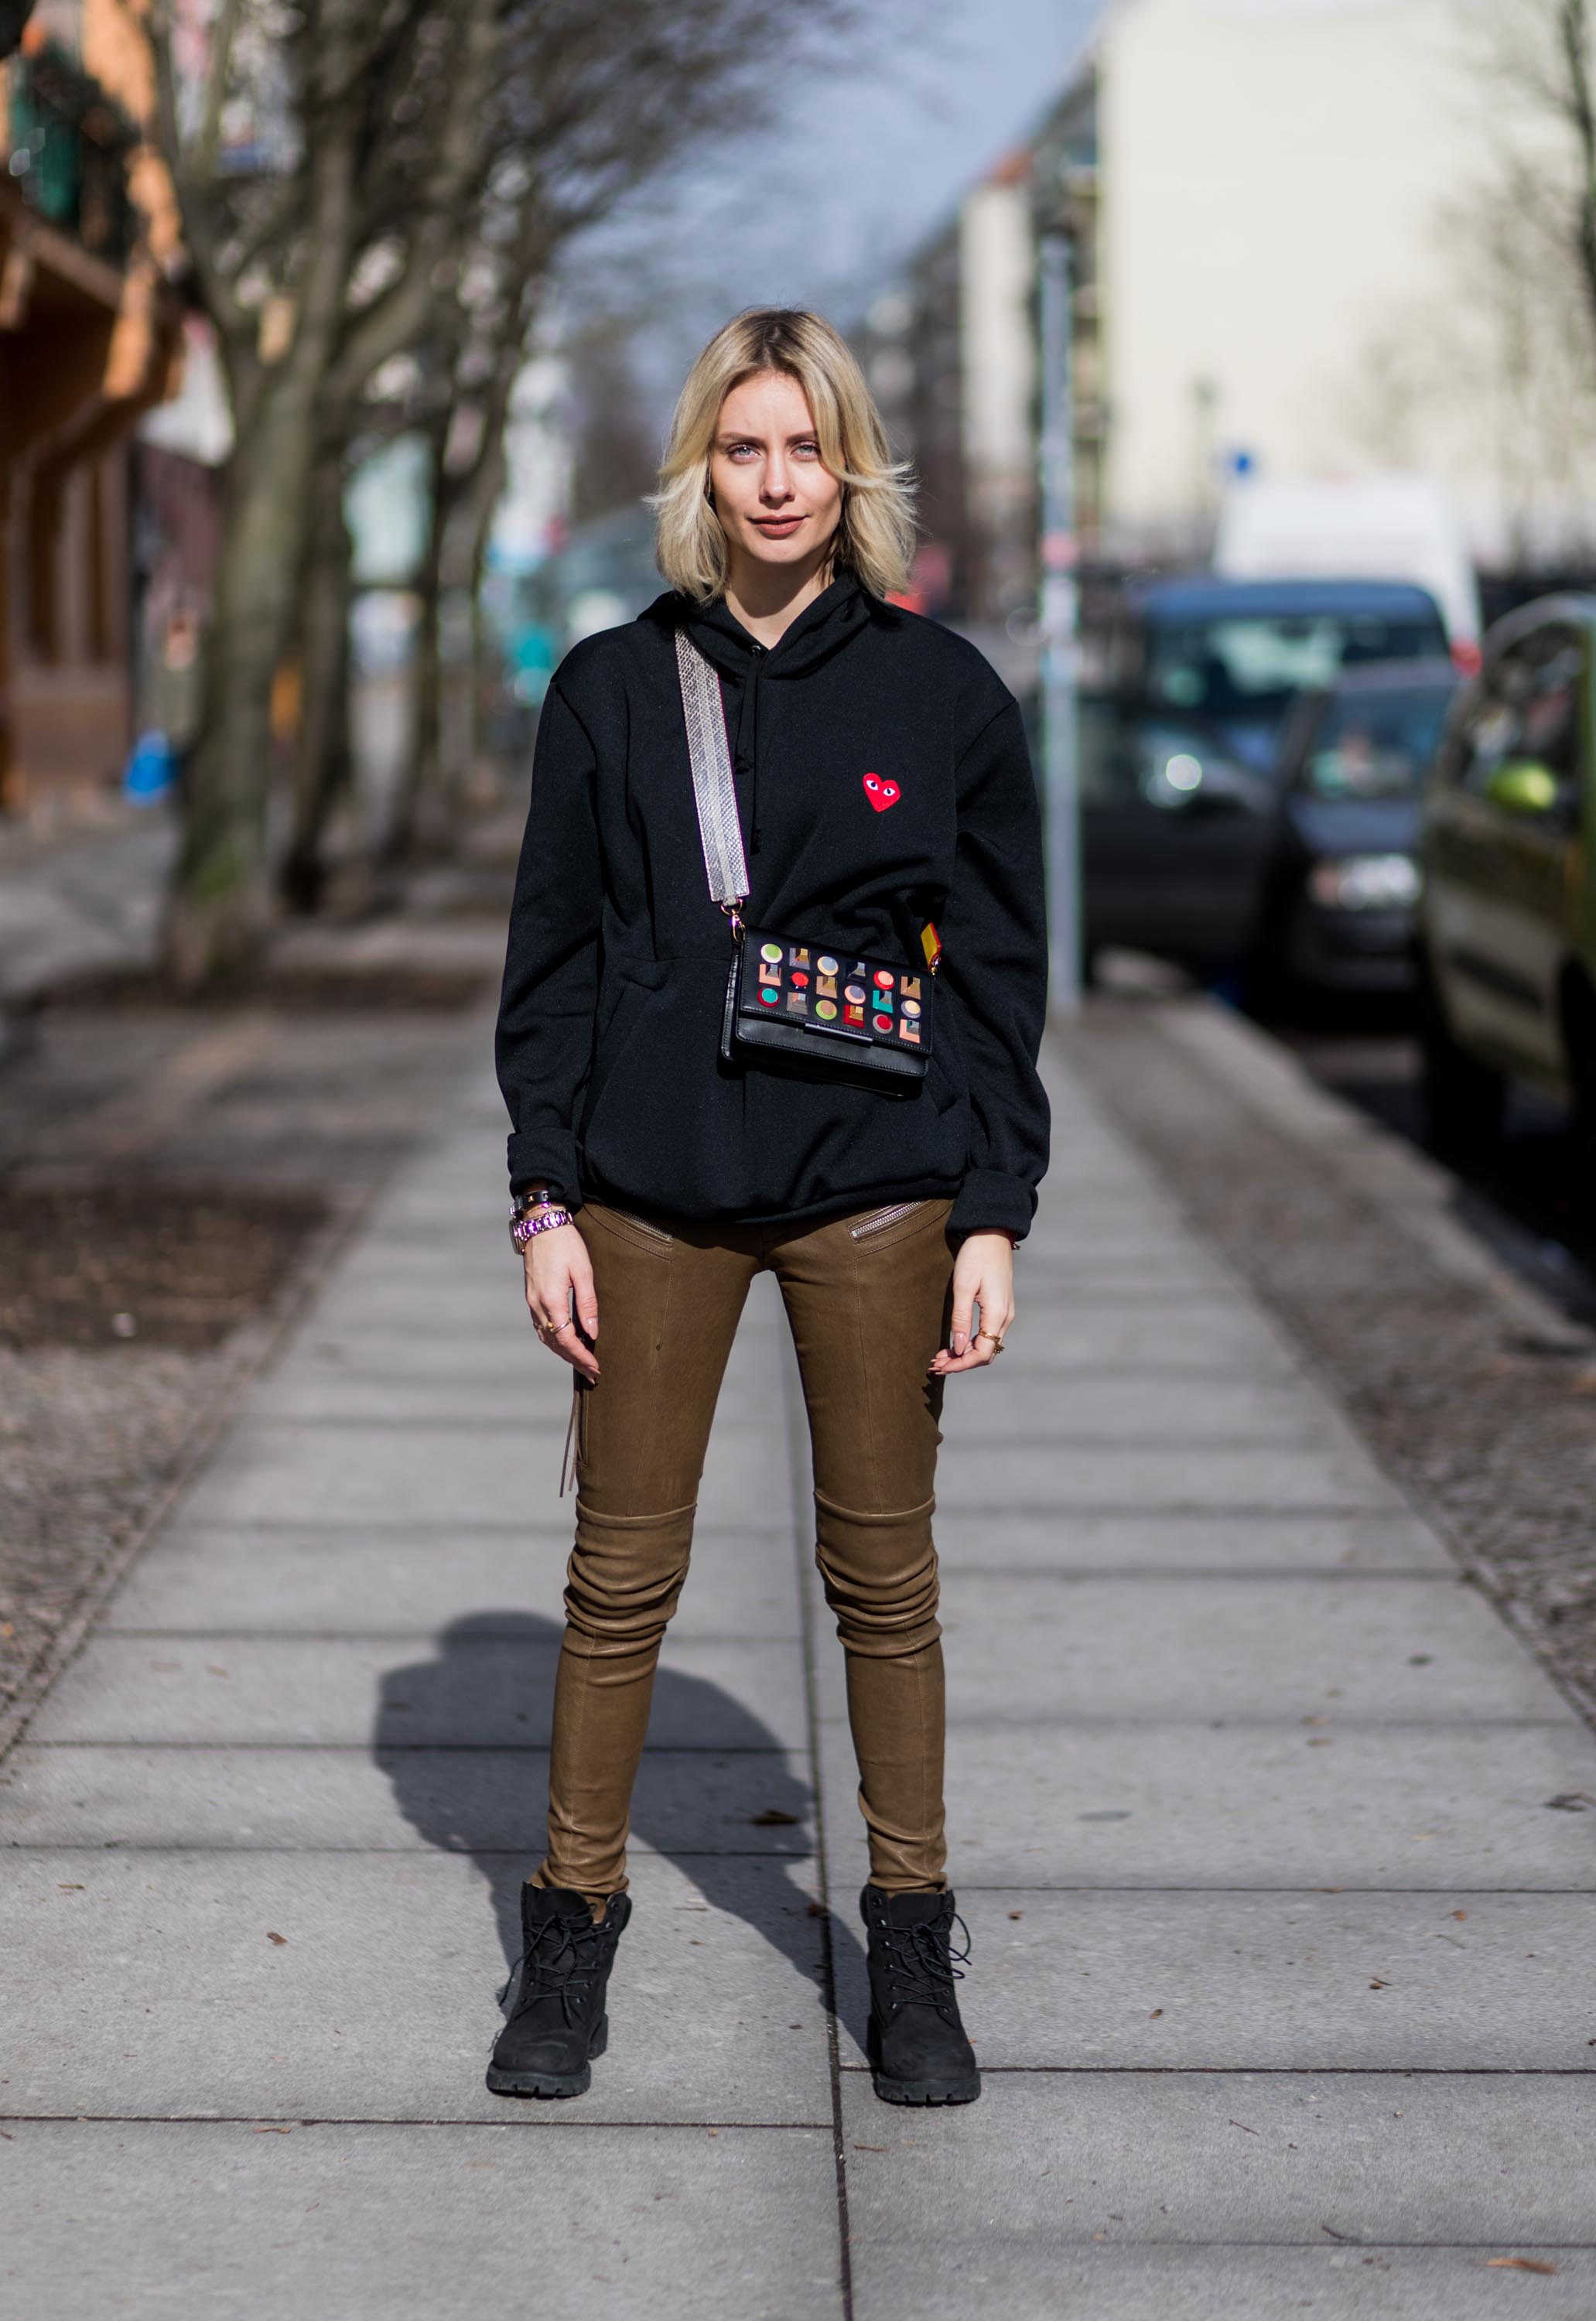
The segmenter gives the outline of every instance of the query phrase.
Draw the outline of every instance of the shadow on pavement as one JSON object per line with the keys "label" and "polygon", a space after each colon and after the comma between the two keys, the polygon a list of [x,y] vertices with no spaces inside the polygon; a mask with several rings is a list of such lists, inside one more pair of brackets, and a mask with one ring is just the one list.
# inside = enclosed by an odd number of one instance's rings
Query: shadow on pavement
{"label": "shadow on pavement", "polygon": [[[434,1658],[389,1671],[379,1684],[372,1752],[405,1817],[431,1847],[470,1855],[488,1886],[506,1964],[513,1968],[521,1952],[520,1891],[543,1849],[545,1753],[561,1625],[537,1615],[506,1608],[464,1615],[438,1634]],[[792,1816],[790,1863],[809,1861],[813,1792],[790,1769],[783,1744],[758,1717],[721,1687],[661,1664],[655,1680],[651,1732],[714,1735],[710,1744],[645,1752],[633,1799],[632,1838],[680,1865],[709,1906],[745,1920],[833,2004],[826,1952],[807,1889],[790,1874],[750,1877],[751,1866],[775,1870],[784,1863],[780,1838],[767,1850],[709,1851],[728,1798],[728,1761],[758,1752],[757,1799],[762,1813]],[[832,1913],[829,1930],[833,1952],[854,1939]]]}

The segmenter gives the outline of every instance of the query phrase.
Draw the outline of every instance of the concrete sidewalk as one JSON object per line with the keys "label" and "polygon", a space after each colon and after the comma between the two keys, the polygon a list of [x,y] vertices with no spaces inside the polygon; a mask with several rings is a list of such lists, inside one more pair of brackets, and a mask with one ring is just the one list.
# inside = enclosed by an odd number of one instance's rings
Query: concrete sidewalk
{"label": "concrete sidewalk", "polygon": [[975,1948],[966,2011],[988,2078],[971,2110],[908,2114],[877,2104],[862,2067],[862,1844],[836,1646],[812,1586],[802,1422],[775,1297],[755,1297],[734,1354],[702,1498],[693,1578],[667,1647],[635,1816],[634,1915],[612,1993],[613,2039],[589,2096],[569,2105],[507,2105],[481,2085],[522,1876],[536,1852],[570,1504],[555,1497],[568,1394],[527,1329],[501,1221],[498,1100],[479,1071],[402,1177],[9,1761],[0,1814],[11,1853],[0,1923],[10,1993],[0,2073],[0,2315],[307,2316],[307,2321],[441,2321],[526,2310],[715,2321],[1272,2321],[1281,2313],[1585,2321],[1595,2312],[1596,1971],[1590,1818],[1547,1802],[1596,1798],[1596,1743],[1364,1454],[1272,1324],[1054,1062],[1057,1160],[1021,1273],[1022,1321],[999,1370],[952,1386],[939,1508],[950,1667],[953,1870]]}

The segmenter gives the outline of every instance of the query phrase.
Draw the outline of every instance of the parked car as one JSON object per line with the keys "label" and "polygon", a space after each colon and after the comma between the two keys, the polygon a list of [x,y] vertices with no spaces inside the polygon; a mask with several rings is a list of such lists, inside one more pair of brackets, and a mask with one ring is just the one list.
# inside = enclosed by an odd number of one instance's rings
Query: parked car
{"label": "parked car", "polygon": [[1252,944],[1261,894],[1278,835],[1279,789],[1275,773],[1285,725],[1302,693],[1330,688],[1342,670],[1383,661],[1445,659],[1448,644],[1437,606],[1424,590],[1405,585],[1330,581],[1237,583],[1199,578],[1154,583],[1122,592],[1103,642],[1106,689],[1081,700],[1080,749],[1086,956],[1110,945],[1144,949],[1206,973],[1233,966]]}
{"label": "parked car", "polygon": [[1400,993],[1410,988],[1422,791],[1460,678],[1451,660],[1363,664],[1344,670],[1334,686],[1304,695],[1288,722],[1276,771],[1279,802],[1274,844],[1261,895],[1250,980],[1255,996],[1304,991]]}
{"label": "parked car", "polygon": [[1475,1144],[1496,1133],[1509,1083],[1521,1083],[1567,1106],[1596,1157],[1596,758],[1592,744],[1591,656],[1596,636],[1596,595],[1543,599],[1499,623],[1486,637],[1483,670],[1456,705],[1425,799],[1420,851],[1423,883],[1418,943],[1424,1090],[1433,1133],[1440,1143]]}
{"label": "parked car", "polygon": [[1234,578],[1316,576],[1407,581],[1428,590],[1446,621],[1454,663],[1463,673],[1474,674],[1480,666],[1481,615],[1479,590],[1459,514],[1445,489],[1429,476],[1395,473],[1358,477],[1290,478],[1252,473],[1234,479],[1221,498],[1213,553],[1215,573]]}

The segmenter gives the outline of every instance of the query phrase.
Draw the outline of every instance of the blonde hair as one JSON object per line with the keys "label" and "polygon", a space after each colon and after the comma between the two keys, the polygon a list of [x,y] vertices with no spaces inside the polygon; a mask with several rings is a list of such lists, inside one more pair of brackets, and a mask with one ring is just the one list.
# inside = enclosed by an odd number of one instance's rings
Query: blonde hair
{"label": "blonde hair", "polygon": [[707,346],[692,366],[677,404],[652,506],[656,519],[656,561],[664,578],[681,594],[707,604],[725,591],[728,563],[725,536],[708,496],[709,457],[726,394],[746,378],[772,371],[795,378],[807,399],[823,463],[843,486],[842,507],[832,551],[833,570],[851,570],[877,596],[907,587],[916,546],[912,492],[907,463],[894,462],[877,406],[853,352],[829,322],[807,310],[753,308],[736,315]]}

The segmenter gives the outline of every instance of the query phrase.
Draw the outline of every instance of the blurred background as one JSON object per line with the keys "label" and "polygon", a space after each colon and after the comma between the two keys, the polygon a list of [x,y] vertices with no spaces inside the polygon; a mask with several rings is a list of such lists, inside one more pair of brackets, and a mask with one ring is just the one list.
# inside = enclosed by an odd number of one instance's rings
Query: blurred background
{"label": "blurred background", "polygon": [[1587,637],[1596,580],[1596,105],[1582,0],[619,0],[599,11],[570,0],[14,0],[4,11],[0,190],[0,1043],[25,1047],[52,1007],[234,1003],[288,979],[463,990],[483,969],[462,929],[501,921],[541,699],[563,651],[656,594],[646,494],[677,382],[704,337],[747,302],[815,303],[850,332],[920,493],[922,539],[908,604],[975,638],[1026,705],[1048,819],[1058,1007],[1199,989],[1252,1015],[1324,1078],[1491,1192],[1552,1273],[1585,1261],[1596,1087],[1596,905],[1585,884],[1591,785]]}

